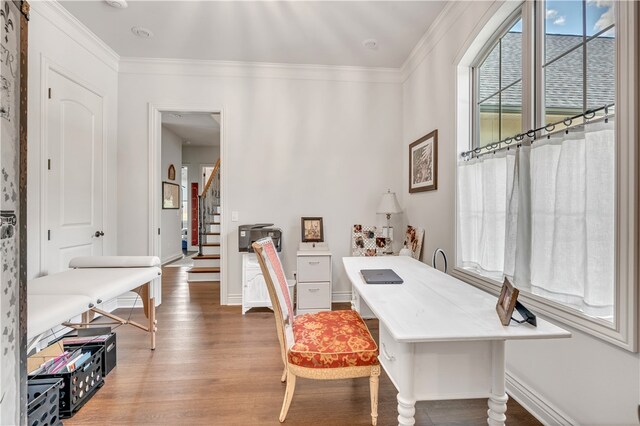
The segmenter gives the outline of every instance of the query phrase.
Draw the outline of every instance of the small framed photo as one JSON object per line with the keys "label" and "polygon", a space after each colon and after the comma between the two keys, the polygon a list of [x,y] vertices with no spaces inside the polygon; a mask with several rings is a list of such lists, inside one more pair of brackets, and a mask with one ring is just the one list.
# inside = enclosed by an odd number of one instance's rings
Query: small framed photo
{"label": "small framed photo", "polygon": [[162,209],[179,209],[180,205],[180,185],[167,182],[163,182],[162,193]]}
{"label": "small framed photo", "polygon": [[496,310],[503,326],[509,325],[517,300],[519,290],[512,285],[506,277],[505,277],[499,298],[496,306]]}
{"label": "small framed photo", "polygon": [[172,163],[169,167],[168,172],[168,180],[174,181],[176,172],[175,168],[173,164]]}
{"label": "small framed photo", "polygon": [[302,242],[324,242],[323,225],[323,217],[301,217],[301,224]]}
{"label": "small framed photo", "polygon": [[437,163],[437,157],[438,132],[437,129],[409,145],[409,192],[411,193],[434,190],[437,190],[437,174],[438,170]]}

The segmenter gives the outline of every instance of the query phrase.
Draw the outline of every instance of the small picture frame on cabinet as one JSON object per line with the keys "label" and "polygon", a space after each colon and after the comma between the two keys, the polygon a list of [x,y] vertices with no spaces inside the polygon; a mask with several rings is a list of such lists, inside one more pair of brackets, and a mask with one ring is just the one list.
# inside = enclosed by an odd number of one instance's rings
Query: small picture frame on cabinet
{"label": "small picture frame on cabinet", "polygon": [[323,217],[301,217],[301,238],[302,242],[324,242],[323,225]]}

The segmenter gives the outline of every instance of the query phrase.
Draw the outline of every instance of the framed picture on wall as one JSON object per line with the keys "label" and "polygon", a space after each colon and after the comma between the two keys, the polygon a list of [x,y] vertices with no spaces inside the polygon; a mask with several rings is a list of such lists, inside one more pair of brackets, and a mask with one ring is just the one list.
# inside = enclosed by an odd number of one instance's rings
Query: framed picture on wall
{"label": "framed picture on wall", "polygon": [[162,193],[162,201],[163,199],[162,208],[165,209],[179,209],[180,205],[180,185],[167,182],[163,182]]}
{"label": "framed picture on wall", "polygon": [[323,233],[323,221],[322,217],[302,217],[301,220],[302,242],[324,242]]}
{"label": "framed picture on wall", "polygon": [[437,129],[409,145],[409,192],[411,193],[434,190],[437,190],[437,155],[438,133]]}
{"label": "framed picture on wall", "polygon": [[169,167],[168,172],[168,180],[175,180],[175,174],[176,172],[175,168],[173,164],[172,163]]}

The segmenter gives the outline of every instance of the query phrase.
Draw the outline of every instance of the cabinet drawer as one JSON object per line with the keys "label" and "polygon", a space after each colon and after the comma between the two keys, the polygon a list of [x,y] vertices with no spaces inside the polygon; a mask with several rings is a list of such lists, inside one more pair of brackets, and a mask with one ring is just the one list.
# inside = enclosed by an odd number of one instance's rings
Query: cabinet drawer
{"label": "cabinet drawer", "polygon": [[316,282],[331,281],[331,256],[299,256],[298,259],[297,272],[298,282]]}
{"label": "cabinet drawer", "polygon": [[331,286],[329,282],[302,283],[300,281],[297,286],[297,307],[302,310],[307,309],[318,309],[331,310]]}

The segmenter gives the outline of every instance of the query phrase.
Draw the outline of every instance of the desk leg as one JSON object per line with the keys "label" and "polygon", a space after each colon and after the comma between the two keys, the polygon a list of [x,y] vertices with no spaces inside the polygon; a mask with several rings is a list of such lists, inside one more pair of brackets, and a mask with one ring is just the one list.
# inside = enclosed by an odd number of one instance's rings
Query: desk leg
{"label": "desk leg", "polygon": [[487,411],[488,417],[488,425],[493,426],[505,426],[508,395],[505,393],[505,341],[492,341],[492,387],[488,402],[489,410]]}
{"label": "desk leg", "polygon": [[398,422],[399,426],[413,426],[415,423],[415,403],[416,403],[414,391],[414,364],[413,360],[414,346],[413,344],[408,344],[408,350],[404,356],[402,368],[400,370],[398,380],[399,392],[397,396],[398,406]]}

